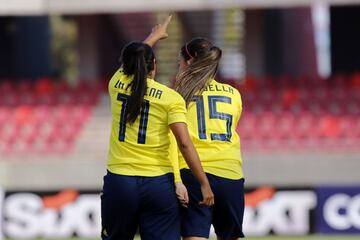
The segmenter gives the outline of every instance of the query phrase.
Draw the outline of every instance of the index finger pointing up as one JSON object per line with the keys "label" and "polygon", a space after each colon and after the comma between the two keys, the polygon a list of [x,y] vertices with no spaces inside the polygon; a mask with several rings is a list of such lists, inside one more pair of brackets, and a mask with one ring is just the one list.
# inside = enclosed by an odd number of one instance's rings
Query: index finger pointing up
{"label": "index finger pointing up", "polygon": [[172,18],[172,14],[170,14],[165,20],[163,24],[165,26],[167,26],[170,22]]}

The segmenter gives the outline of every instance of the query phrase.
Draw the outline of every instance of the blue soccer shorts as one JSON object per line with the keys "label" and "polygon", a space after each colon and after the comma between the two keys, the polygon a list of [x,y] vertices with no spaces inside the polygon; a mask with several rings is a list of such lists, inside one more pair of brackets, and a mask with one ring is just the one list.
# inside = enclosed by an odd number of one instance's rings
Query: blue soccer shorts
{"label": "blue soccer shorts", "polygon": [[138,228],[142,240],[180,240],[180,226],[179,205],[176,197],[173,174],[170,173],[165,175],[154,177],[150,177],[128,176],[115,174],[108,172],[104,179],[103,191],[101,197],[101,206],[102,228],[101,236],[103,240],[132,240]]}
{"label": "blue soccer shorts", "polygon": [[181,235],[184,237],[198,237],[209,238],[211,223],[213,225],[217,236],[223,238],[240,238],[244,237],[242,227],[244,211],[244,179],[237,180],[227,179],[206,173],[215,197],[215,205],[211,208],[207,208],[199,205],[199,203],[202,199],[201,189],[199,184],[189,169],[182,169],[181,174],[182,180],[188,190],[189,196],[189,204],[188,208],[182,208],[181,213]]}

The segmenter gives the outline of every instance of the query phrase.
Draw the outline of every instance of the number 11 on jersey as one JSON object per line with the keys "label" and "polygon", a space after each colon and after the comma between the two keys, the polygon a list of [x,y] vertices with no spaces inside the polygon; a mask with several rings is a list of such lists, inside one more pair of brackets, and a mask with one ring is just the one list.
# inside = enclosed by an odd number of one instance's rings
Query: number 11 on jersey
{"label": "number 11 on jersey", "polygon": [[[145,100],[144,101],[141,108],[140,115],[140,120],[138,134],[138,141],[136,141],[140,144],[145,144],[146,139],[146,135],[150,105],[149,101]],[[118,138],[121,142],[125,141],[126,123],[127,110],[127,106],[130,96],[123,94],[119,93],[117,97],[117,100],[122,102],[122,106],[120,115],[119,132],[119,138]]]}

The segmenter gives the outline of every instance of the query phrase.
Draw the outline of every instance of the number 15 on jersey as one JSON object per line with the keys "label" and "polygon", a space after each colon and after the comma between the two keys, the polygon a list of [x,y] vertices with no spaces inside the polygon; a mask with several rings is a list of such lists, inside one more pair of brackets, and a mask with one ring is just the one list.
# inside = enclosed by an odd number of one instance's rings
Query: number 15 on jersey
{"label": "number 15 on jersey", "polygon": [[198,124],[198,133],[199,139],[205,140],[207,139],[206,130],[206,123],[205,118],[214,119],[224,120],[226,125],[227,133],[210,133],[211,140],[226,141],[230,142],[232,134],[231,130],[232,126],[233,116],[230,114],[217,111],[217,103],[219,102],[229,104],[231,104],[231,98],[224,96],[208,96],[208,103],[209,115],[205,117],[204,100],[204,96],[194,96],[192,100],[196,103],[197,118]]}

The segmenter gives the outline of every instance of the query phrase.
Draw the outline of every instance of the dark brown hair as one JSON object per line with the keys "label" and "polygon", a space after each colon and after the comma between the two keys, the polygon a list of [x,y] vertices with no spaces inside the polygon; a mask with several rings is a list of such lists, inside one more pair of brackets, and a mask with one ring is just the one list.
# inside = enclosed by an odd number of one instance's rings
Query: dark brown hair
{"label": "dark brown hair", "polygon": [[131,84],[131,94],[127,108],[126,122],[134,123],[140,113],[142,105],[147,88],[147,77],[149,73],[154,69],[154,61],[155,57],[152,48],[148,45],[141,42],[131,42],[123,48],[120,60],[124,73],[129,76],[133,74],[133,80]]}

